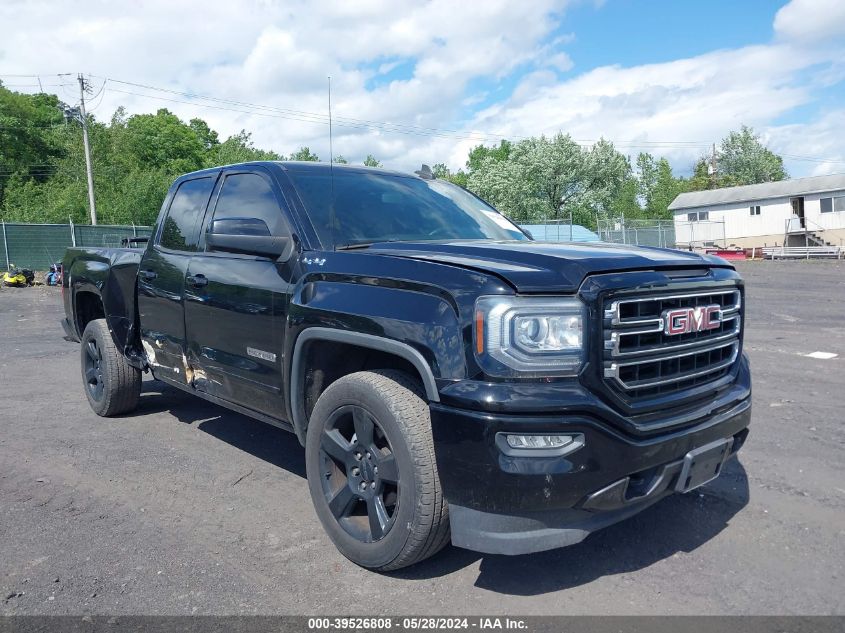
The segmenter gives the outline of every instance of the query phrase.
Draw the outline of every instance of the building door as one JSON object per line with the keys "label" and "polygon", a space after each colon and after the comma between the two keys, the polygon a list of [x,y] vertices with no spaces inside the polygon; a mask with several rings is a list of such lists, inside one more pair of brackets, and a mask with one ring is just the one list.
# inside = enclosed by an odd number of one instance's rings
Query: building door
{"label": "building door", "polygon": [[792,208],[792,213],[799,218],[799,225],[801,229],[806,228],[805,218],[804,203],[804,197],[797,197],[790,200]]}

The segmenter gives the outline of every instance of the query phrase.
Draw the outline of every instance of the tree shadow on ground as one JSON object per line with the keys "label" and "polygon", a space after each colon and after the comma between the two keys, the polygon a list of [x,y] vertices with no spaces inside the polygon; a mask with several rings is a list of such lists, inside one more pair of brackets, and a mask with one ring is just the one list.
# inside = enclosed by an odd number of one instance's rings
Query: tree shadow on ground
{"label": "tree shadow on ground", "polygon": [[138,407],[131,415],[145,415],[164,412],[168,412],[185,424],[196,425],[199,430],[269,463],[304,478],[306,474],[303,448],[294,434],[212,403],[156,380],[150,380],[143,383],[143,393]]}

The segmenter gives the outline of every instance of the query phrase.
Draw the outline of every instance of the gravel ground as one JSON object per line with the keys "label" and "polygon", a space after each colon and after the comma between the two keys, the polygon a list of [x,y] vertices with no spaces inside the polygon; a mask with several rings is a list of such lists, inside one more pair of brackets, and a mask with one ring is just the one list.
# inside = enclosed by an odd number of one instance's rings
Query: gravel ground
{"label": "gravel ground", "polygon": [[[408,614],[832,614],[845,614],[845,542],[845,435],[842,394],[845,387],[845,262],[750,262],[739,265],[748,282],[748,330],[746,339],[755,377],[755,405],[751,435],[738,461],[732,461],[720,479],[691,494],[670,497],[636,517],[595,534],[579,545],[551,552],[513,558],[481,555],[450,547],[431,560],[399,573],[380,575],[357,568],[336,552],[317,522],[308,495],[302,450],[293,436],[146,379],[139,411],[121,419],[99,419],[88,408],[79,379],[79,346],[61,340],[59,291],[47,287],[0,290],[0,613],[7,614]],[[816,351],[835,352],[839,357],[820,361],[803,355]]]}

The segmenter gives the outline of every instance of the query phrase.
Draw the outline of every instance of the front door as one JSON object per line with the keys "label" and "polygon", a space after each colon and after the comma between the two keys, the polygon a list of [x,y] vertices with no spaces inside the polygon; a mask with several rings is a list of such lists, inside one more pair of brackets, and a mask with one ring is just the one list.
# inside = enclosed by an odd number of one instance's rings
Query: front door
{"label": "front door", "polygon": [[806,228],[805,214],[804,205],[804,197],[797,197],[790,200],[792,208],[793,215],[797,216],[799,220],[799,225],[802,229]]}
{"label": "front door", "polygon": [[191,257],[197,246],[200,224],[218,174],[213,175],[178,182],[165,202],[167,209],[140,262],[138,278],[138,305],[142,342],[148,361],[156,378],[187,384],[186,367],[184,362],[185,334],[183,291],[186,273]]}
{"label": "front door", "polygon": [[214,221],[233,220],[232,225],[243,225],[242,219],[261,220],[269,234],[276,236],[291,235],[282,207],[283,199],[278,188],[267,173],[259,168],[233,169],[224,172],[216,198],[208,212],[200,238],[202,250],[191,259],[187,273],[185,300],[188,360],[193,368],[193,384],[199,390],[280,419],[284,418],[282,383],[282,362],[284,327],[291,287],[287,266],[268,257],[213,251],[205,244],[204,235]]}

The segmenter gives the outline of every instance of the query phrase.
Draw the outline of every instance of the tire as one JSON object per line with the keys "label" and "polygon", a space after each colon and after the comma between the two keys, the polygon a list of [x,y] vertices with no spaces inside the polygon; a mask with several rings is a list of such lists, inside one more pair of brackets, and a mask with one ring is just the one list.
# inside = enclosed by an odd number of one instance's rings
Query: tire
{"label": "tire", "polygon": [[84,391],[92,409],[99,416],[108,417],[126,413],[137,407],[141,389],[141,371],[129,364],[126,358],[115,346],[105,318],[89,321],[81,338],[81,369]]}
{"label": "tire", "polygon": [[311,415],[306,440],[306,466],[309,488],[317,515],[328,535],[341,553],[359,566],[380,571],[391,571],[414,564],[438,552],[448,543],[450,534],[447,504],[444,500],[436,467],[429,410],[420,386],[405,373],[393,370],[355,372],[332,383],[319,398]]}

